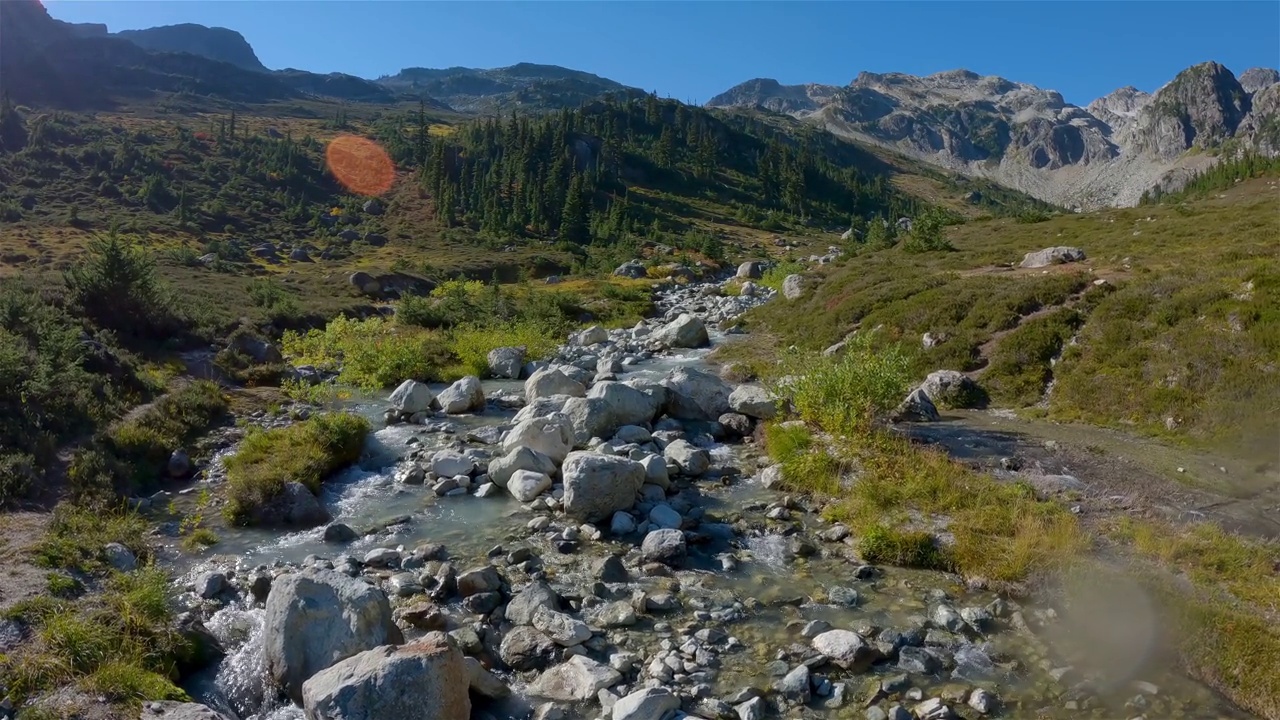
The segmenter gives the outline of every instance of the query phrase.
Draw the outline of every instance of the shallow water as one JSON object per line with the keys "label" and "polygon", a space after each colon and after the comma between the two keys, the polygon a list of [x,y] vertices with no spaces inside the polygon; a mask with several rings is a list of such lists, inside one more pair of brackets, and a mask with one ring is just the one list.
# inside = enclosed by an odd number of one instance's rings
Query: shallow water
{"label": "shallow water", "polygon": [[[958,587],[953,576],[887,567],[874,579],[856,580],[851,563],[839,551],[805,559],[791,558],[783,524],[765,522],[758,507],[781,498],[748,477],[755,471],[757,450],[749,445],[711,447],[716,464],[740,467],[744,477],[728,484],[697,483],[701,505],[715,521],[731,522],[742,515],[751,529],[728,540],[717,540],[691,554],[688,571],[678,572],[683,608],[672,614],[642,617],[635,627],[606,633],[620,647],[648,652],[663,634],[654,630],[659,622],[678,629],[695,622],[698,610],[738,607],[744,618],[723,628],[747,647],[721,655],[712,690],[720,697],[746,686],[769,688],[775,679],[767,667],[781,649],[808,642],[798,632],[804,622],[823,619],[838,628],[905,628],[930,611],[930,593],[946,589],[955,608],[987,605],[995,596]],[[425,449],[443,447],[461,439],[469,428],[508,422],[514,412],[488,409],[482,415],[454,417],[455,434],[431,433],[416,425],[383,427],[371,434],[361,462],[326,483],[322,500],[335,519],[358,529],[381,526],[394,517],[409,518],[345,545],[325,544],[321,528],[289,533],[259,529],[221,528],[216,557],[235,559],[241,567],[301,562],[308,556],[362,555],[374,547],[413,547],[426,542],[444,544],[460,568],[485,563],[489,548],[529,546],[544,557],[548,576],[556,586],[590,587],[592,559],[601,557],[611,540],[587,544],[579,555],[558,555],[543,536],[530,534],[525,526],[534,515],[504,493],[483,499],[468,495],[439,498],[427,487],[395,483],[395,468],[416,437]],[[1075,705],[1069,684],[1052,682],[1049,673],[1063,665],[1039,639],[1007,631],[978,639],[963,682],[994,689],[1006,704],[996,718],[1130,718],[1135,717],[1196,719],[1245,718],[1205,688],[1158,666],[1113,671],[1103,704],[1086,709]],[[207,625],[230,650],[214,676],[193,683],[193,694],[246,720],[301,720],[301,710],[266,699],[261,644],[262,610],[231,606],[216,613]],[[653,359],[631,369],[621,378],[659,379],[680,366],[703,367],[706,350]],[[855,677],[831,677],[849,683],[849,702],[840,710],[807,709],[806,717],[862,718],[861,689],[866,678],[902,672],[892,666]],[[357,397],[346,405],[381,426],[382,397]],[[815,537],[826,526],[813,515],[797,512],[790,519],[817,545],[832,548]],[[1138,694],[1129,684],[1133,679],[1156,683],[1161,691],[1143,707],[1125,707]],[[854,588],[859,599],[853,607],[825,603],[833,588]],[[521,389],[523,384],[515,381],[484,382],[485,391]],[[941,676],[916,680],[934,690],[954,680]],[[736,569],[722,572],[717,558],[728,553],[738,561]],[[1149,659],[1155,650],[1138,647],[1129,653],[1139,660]],[[505,715],[490,708],[495,717],[522,717],[516,710]],[[507,678],[518,692],[524,686],[519,678]]]}

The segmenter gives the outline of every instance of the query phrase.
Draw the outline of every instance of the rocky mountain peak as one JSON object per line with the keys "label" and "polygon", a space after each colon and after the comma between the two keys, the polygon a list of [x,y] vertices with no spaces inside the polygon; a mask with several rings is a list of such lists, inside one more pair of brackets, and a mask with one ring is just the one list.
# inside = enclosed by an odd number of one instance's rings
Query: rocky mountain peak
{"label": "rocky mountain peak", "polygon": [[1135,138],[1138,149],[1151,152],[1165,159],[1175,158],[1190,147],[1210,148],[1233,136],[1237,128],[1250,110],[1250,97],[1233,74],[1221,64],[1211,61],[1187,68],[1155,93],[1139,118]]}
{"label": "rocky mountain peak", "polygon": [[1126,126],[1134,120],[1142,109],[1150,102],[1151,95],[1132,86],[1125,86],[1099,98],[1090,103],[1086,108],[1089,113],[1110,126],[1114,131]]}
{"label": "rocky mountain peak", "polygon": [[160,52],[183,52],[231,64],[247,70],[266,73],[267,69],[259,60],[250,44],[239,32],[225,28],[206,26],[190,23],[118,32],[116,36],[126,39],[145,49]]}
{"label": "rocky mountain peak", "polygon": [[1243,72],[1238,78],[1240,84],[1247,93],[1254,94],[1269,86],[1280,83],[1280,71],[1272,68],[1254,67]]}

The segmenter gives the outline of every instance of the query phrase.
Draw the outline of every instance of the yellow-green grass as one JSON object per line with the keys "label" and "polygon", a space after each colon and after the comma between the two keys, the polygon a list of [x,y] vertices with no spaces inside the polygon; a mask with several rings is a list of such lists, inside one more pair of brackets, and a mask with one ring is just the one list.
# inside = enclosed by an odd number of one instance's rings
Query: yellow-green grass
{"label": "yellow-green grass", "polygon": [[346,413],[324,413],[287,427],[266,430],[254,429],[247,434],[236,453],[226,459],[228,504],[225,513],[231,521],[249,523],[257,511],[279,496],[288,482],[299,482],[316,493],[325,479],[334,472],[358,459],[369,428],[368,422],[359,416]]}

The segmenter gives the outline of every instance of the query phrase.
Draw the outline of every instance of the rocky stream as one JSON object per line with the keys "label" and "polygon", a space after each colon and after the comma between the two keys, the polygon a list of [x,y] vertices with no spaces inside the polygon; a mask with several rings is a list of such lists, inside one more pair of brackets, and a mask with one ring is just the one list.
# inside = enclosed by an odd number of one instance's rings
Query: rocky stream
{"label": "rocky stream", "polygon": [[[752,283],[742,296],[724,297],[715,282],[668,287],[659,294],[657,317],[630,329],[578,331],[550,361],[526,363],[517,348],[495,351],[489,358],[496,380],[467,379],[446,387],[407,381],[388,398],[357,398],[343,406],[377,421],[360,463],[327,482],[321,499],[300,498],[295,516],[327,520],[302,530],[224,529],[212,556],[178,562],[187,623],[203,627],[224,656],[186,688],[201,704],[150,703],[142,717],[265,720],[524,719],[705,720],[1025,718],[1188,719],[1245,718],[1210,691],[1154,663],[1154,633],[1136,631],[1077,655],[1051,642],[1067,610],[971,588],[954,575],[864,564],[846,527],[825,523],[809,500],[772,489],[770,464],[754,432],[784,405],[762,386],[729,384],[704,359],[718,343],[752,341],[721,330],[726,321],[775,294]],[[196,487],[222,482],[216,457]]]}

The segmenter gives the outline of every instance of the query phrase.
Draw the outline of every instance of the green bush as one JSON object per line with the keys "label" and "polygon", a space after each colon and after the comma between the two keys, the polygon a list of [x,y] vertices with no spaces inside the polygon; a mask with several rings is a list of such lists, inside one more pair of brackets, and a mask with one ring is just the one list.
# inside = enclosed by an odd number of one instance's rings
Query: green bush
{"label": "green bush", "polygon": [[381,317],[355,320],[340,316],[328,323],[324,330],[313,329],[303,334],[292,331],[284,333],[281,344],[284,356],[296,365],[312,365],[323,369],[340,371],[338,378],[340,382],[371,391],[381,390],[409,379],[423,381],[442,380],[441,368],[450,363],[451,357],[445,336],[422,328],[399,326]]}
{"label": "green bush", "polygon": [[858,550],[864,561],[869,563],[947,571],[953,570],[953,563],[931,533],[893,528],[877,524],[865,529],[859,539]]}
{"label": "green bush", "polygon": [[43,567],[78,572],[97,572],[107,569],[103,548],[110,543],[120,543],[142,560],[146,559],[150,552],[146,537],[151,528],[147,520],[136,513],[89,508],[65,502],[56,507],[46,534],[35,546],[35,562]]}
{"label": "green bush", "polygon": [[226,414],[228,403],[220,388],[214,383],[206,381],[195,381],[163,396],[144,409],[108,428],[105,434],[106,446],[123,465],[130,485],[129,490],[153,487],[162,476],[171,454],[205,431]]}
{"label": "green bush", "polygon": [[507,346],[525,346],[527,359],[543,359],[554,352],[562,336],[550,328],[530,322],[512,322],[487,326],[475,324],[456,328],[449,333],[449,340],[452,351],[458,360],[457,364],[444,372],[445,378],[449,380],[467,375],[486,376],[488,372],[488,353],[494,349]]}
{"label": "green bush", "polygon": [[794,362],[794,367],[788,368],[788,374],[795,377],[786,388],[779,388],[780,393],[789,394],[797,413],[802,419],[834,433],[853,433],[866,428],[869,423],[897,405],[905,394],[909,378],[907,358],[896,345],[878,351],[870,334],[860,333],[849,338],[844,351],[836,356],[807,355]]}
{"label": "green bush", "polygon": [[1079,312],[1073,309],[1063,308],[1041,317],[1026,321],[1003,338],[996,346],[982,381],[994,398],[1002,403],[1024,406],[1039,402],[1053,374],[1052,361],[1061,354],[1064,346],[1081,326],[1083,319]]}
{"label": "green bush", "polygon": [[72,300],[82,313],[99,327],[113,330],[123,336],[137,340],[166,338],[181,330],[181,324],[174,310],[176,302],[169,289],[157,276],[153,260],[143,250],[133,247],[113,232],[106,236],[93,239],[88,245],[86,256],[67,273],[65,279]]}
{"label": "green bush", "polygon": [[237,452],[226,459],[228,503],[226,513],[230,520],[240,523],[251,522],[254,513],[280,495],[286,483],[300,482],[316,493],[327,476],[359,459],[364,439],[370,428],[367,421],[356,415],[344,413],[328,413],[313,416],[309,419],[287,427],[268,430],[254,429],[246,436]]}
{"label": "green bush", "polygon": [[770,288],[781,293],[783,283],[788,275],[803,273],[808,268],[804,263],[796,261],[789,261],[780,263],[765,271],[757,284]]}

